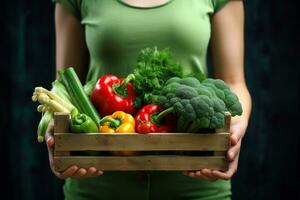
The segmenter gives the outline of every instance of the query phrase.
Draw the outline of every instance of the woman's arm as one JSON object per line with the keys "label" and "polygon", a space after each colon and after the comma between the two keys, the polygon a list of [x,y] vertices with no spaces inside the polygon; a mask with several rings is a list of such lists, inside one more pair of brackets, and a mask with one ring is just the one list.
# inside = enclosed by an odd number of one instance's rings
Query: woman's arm
{"label": "woman's arm", "polygon": [[212,17],[212,30],[211,45],[212,53],[213,71],[215,78],[223,79],[230,87],[232,91],[236,93],[243,107],[243,112],[242,116],[234,117],[231,124],[231,146],[227,154],[227,156],[230,161],[229,170],[225,172],[216,171],[216,170],[205,169],[195,172],[190,172],[189,175],[193,177],[198,177],[207,180],[226,179],[230,179],[237,169],[241,142],[246,130],[251,110],[251,98],[245,82],[244,71],[244,15],[243,0],[232,0],[223,8]]}
{"label": "woman's arm", "polygon": [[212,34],[211,43],[212,53],[213,69],[215,78],[219,78],[224,80],[230,86],[231,90],[237,94],[242,104],[243,108],[243,113],[242,117],[248,120],[250,115],[251,109],[251,99],[245,82],[244,69],[244,19],[243,0],[234,0],[236,1],[229,2],[227,6],[217,14],[213,16],[212,21]]}
{"label": "woman's arm", "polygon": [[78,19],[67,11],[61,5],[57,3],[55,9],[55,19],[56,41],[56,67],[57,71],[60,69],[72,66],[75,70],[79,77],[82,83],[84,83],[88,68],[88,61],[89,56],[88,51],[85,40],[84,28],[83,27]]}
{"label": "woman's arm", "polygon": [[[84,31],[78,19],[65,10],[61,5],[57,3],[55,10],[56,44],[56,70],[71,66],[75,69],[83,83],[88,66],[88,51],[85,44]],[[98,170],[94,167],[84,168],[80,168],[77,166],[71,166],[63,172],[58,172],[54,170],[53,159],[53,152],[54,140],[53,135],[54,127],[52,122],[49,126],[45,136],[46,138],[46,142],[49,154],[49,160],[50,166],[53,172],[57,177],[61,179],[70,178],[85,178],[99,176],[104,172]]]}

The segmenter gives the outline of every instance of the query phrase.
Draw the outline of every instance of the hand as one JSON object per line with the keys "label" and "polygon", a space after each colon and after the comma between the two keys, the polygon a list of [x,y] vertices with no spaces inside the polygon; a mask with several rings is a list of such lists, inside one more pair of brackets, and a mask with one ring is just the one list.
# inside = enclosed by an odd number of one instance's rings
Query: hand
{"label": "hand", "polygon": [[48,129],[45,136],[47,146],[49,155],[49,159],[50,167],[52,171],[57,177],[61,179],[72,178],[78,179],[80,178],[84,178],[95,177],[103,174],[103,172],[99,170],[98,170],[94,167],[86,168],[88,169],[82,168],[77,167],[79,166],[74,165],[70,167],[63,172],[61,172],[61,173],[54,170],[53,159],[53,155],[54,139],[53,135],[54,131],[54,126],[53,121],[50,123],[49,124]]}
{"label": "hand", "polygon": [[218,179],[222,179],[227,180],[231,179],[231,178],[237,170],[240,150],[241,144],[242,139],[245,133],[246,129],[248,125],[248,120],[245,120],[239,117],[232,119],[230,130],[231,135],[230,138],[231,147],[229,149],[227,153],[227,157],[229,161],[230,161],[228,170],[225,172],[205,168],[198,171],[190,172],[184,172],[184,175],[209,181],[214,181]]}

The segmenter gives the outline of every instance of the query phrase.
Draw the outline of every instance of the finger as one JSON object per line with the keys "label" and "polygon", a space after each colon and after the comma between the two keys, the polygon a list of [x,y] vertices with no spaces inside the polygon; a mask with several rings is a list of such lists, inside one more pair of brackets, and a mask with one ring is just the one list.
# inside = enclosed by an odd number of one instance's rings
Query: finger
{"label": "finger", "polygon": [[199,178],[203,180],[209,181],[213,181],[217,179],[213,178],[212,178],[208,176],[207,176],[201,172],[203,171],[201,169],[199,172],[198,170],[195,174],[195,178]]}
{"label": "finger", "polygon": [[181,172],[183,173],[183,175],[188,176],[188,171]]}
{"label": "finger", "polygon": [[69,177],[72,177],[78,169],[78,167],[76,166],[72,166],[70,167],[66,170],[59,176],[61,179],[65,179]]}
{"label": "finger", "polygon": [[54,140],[53,136],[48,136],[46,139],[46,141],[48,149],[51,148],[52,149],[54,144]]}
{"label": "finger", "polygon": [[81,178],[86,175],[87,171],[86,169],[82,168],[80,168],[80,169],[76,171],[73,175],[73,176],[70,177],[74,178]]}
{"label": "finger", "polygon": [[230,140],[232,145],[236,145],[240,140],[242,137],[243,133],[241,128],[239,127],[241,126],[232,126],[230,129],[231,134],[230,135]]}
{"label": "finger", "polygon": [[48,147],[53,148],[54,142],[53,134],[54,130],[54,125],[51,121],[48,126],[48,128],[45,135],[45,139],[48,149],[50,148]]}
{"label": "finger", "polygon": [[195,172],[191,171],[189,171],[188,170],[187,175],[191,177],[195,177],[196,173],[195,175]]}
{"label": "finger", "polygon": [[53,136],[54,130],[54,124],[52,119],[49,123],[47,130],[45,134],[45,137],[46,141],[49,136]]}
{"label": "finger", "polygon": [[202,174],[201,171],[189,172],[188,170],[187,172],[183,172],[184,175],[194,178],[202,179],[205,180],[210,181],[210,178]]}
{"label": "finger", "polygon": [[53,162],[53,147],[51,147],[51,143],[50,139],[51,141],[52,139],[54,144],[54,139],[50,137],[48,137],[47,142],[46,140],[47,145],[49,160],[50,166],[53,172],[56,173],[58,172],[55,172]]}
{"label": "finger", "polygon": [[213,170],[212,173],[216,178],[227,180],[231,179],[234,174],[237,170],[238,159],[238,155],[229,165],[229,167],[228,171],[224,172],[222,172],[217,170]]}
{"label": "finger", "polygon": [[97,170],[96,169],[96,172],[95,172],[90,176],[93,177],[99,176],[103,174],[103,171]]}
{"label": "finger", "polygon": [[221,179],[227,180],[231,179],[231,178],[233,174],[234,173],[229,172],[231,171],[224,172],[226,173],[219,171],[215,170],[212,172],[213,174],[216,178]]}
{"label": "finger", "polygon": [[89,167],[87,171],[86,176],[91,176],[98,171],[97,170],[95,167]]}
{"label": "finger", "polygon": [[241,142],[240,140],[237,144],[229,148],[228,152],[227,153],[227,157],[229,161],[233,161],[238,155],[240,151],[241,146]]}
{"label": "finger", "polygon": [[99,176],[103,174],[103,171],[98,170],[96,173],[96,176]]}
{"label": "finger", "polygon": [[216,180],[217,178],[212,174],[212,170],[210,169],[203,169],[200,171],[202,175],[206,176],[208,178],[212,181]]}

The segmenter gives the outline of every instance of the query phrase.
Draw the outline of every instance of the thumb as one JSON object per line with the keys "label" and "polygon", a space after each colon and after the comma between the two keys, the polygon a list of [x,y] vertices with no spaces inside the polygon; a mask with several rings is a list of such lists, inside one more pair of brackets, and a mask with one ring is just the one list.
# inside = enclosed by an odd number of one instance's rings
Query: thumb
{"label": "thumb", "polygon": [[46,139],[47,146],[50,148],[52,148],[54,144],[54,140],[53,136],[48,136]]}
{"label": "thumb", "polygon": [[241,129],[238,125],[233,125],[235,126],[232,126],[230,131],[231,133],[231,137],[230,135],[231,140],[231,144],[236,145],[238,143],[242,136]]}

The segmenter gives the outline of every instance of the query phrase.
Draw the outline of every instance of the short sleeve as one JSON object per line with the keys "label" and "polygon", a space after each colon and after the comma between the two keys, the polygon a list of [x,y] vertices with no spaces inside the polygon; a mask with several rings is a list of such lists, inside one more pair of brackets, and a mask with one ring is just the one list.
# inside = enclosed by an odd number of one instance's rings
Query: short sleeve
{"label": "short sleeve", "polygon": [[226,5],[226,3],[227,3],[231,0],[211,0],[214,8],[214,13],[218,12],[218,11]]}
{"label": "short sleeve", "polygon": [[66,10],[79,19],[81,18],[81,9],[80,11],[81,0],[52,0],[53,2],[61,4]]}

